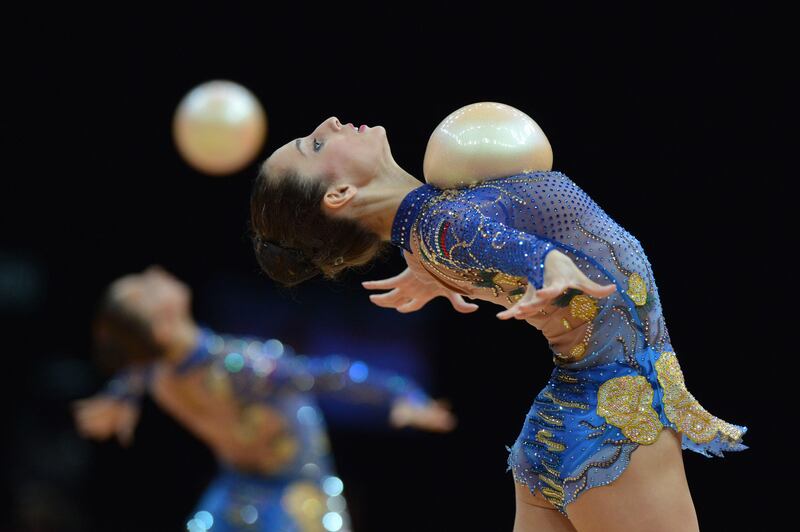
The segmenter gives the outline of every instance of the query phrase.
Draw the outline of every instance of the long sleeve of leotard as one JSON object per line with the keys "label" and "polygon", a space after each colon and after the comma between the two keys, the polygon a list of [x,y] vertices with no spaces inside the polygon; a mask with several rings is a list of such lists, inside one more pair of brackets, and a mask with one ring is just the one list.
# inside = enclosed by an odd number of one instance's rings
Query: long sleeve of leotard
{"label": "long sleeve of leotard", "polygon": [[222,371],[229,376],[234,390],[240,397],[248,399],[266,399],[283,390],[321,395],[334,395],[340,399],[358,402],[382,404],[399,399],[405,399],[418,404],[425,404],[431,399],[414,380],[395,372],[377,368],[362,361],[339,355],[317,356],[294,355],[280,341],[222,337],[207,329],[203,329],[197,349],[179,366],[178,371],[184,371],[196,366],[210,364],[218,371]]}
{"label": "long sleeve of leotard", "polygon": [[429,258],[453,268],[503,273],[512,276],[525,277],[537,290],[543,286],[545,256],[556,247],[552,242],[535,235],[512,228],[483,214],[477,207],[456,198],[440,201],[421,211],[416,222],[417,234]]}
{"label": "long sleeve of leotard", "polygon": [[121,371],[116,374],[108,381],[100,392],[100,394],[122,401],[128,401],[134,403],[139,403],[147,390],[152,369],[149,365],[145,367],[129,368]]}
{"label": "long sleeve of leotard", "polygon": [[295,356],[279,361],[276,371],[278,378],[292,381],[297,387],[318,395],[330,395],[340,399],[359,402],[383,404],[400,399],[404,399],[420,404],[427,403],[431,399],[414,380],[395,372],[377,368],[373,365],[341,355],[330,355],[317,357]]}

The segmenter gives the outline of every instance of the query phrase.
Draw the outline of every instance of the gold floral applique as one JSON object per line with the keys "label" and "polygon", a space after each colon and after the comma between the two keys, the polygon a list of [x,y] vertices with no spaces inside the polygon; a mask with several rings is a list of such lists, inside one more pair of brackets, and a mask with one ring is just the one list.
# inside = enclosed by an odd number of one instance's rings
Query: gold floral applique
{"label": "gold floral applique", "polygon": [[598,307],[595,299],[590,296],[583,294],[579,294],[571,298],[569,302],[570,314],[575,318],[586,321],[591,321],[598,315]]}
{"label": "gold floral applique", "polygon": [[652,408],[653,388],[644,376],[638,375],[612,378],[603,383],[598,391],[598,400],[597,413],[605,418],[608,423],[621,429],[626,437],[635,442],[648,445],[656,441],[662,427],[660,420],[656,411]]}
{"label": "gold floral applique", "polygon": [[664,351],[655,364],[658,380],[664,392],[665,415],[678,429],[696,443],[705,443],[714,439],[718,432],[735,442],[741,439],[742,431],[734,426],[714,416],[704,409],[687,389],[682,372],[675,353],[671,351]]}
{"label": "gold floral applique", "polygon": [[[593,332],[593,323],[591,323],[597,316],[599,312],[598,305],[595,298],[582,293],[578,290],[573,289],[569,289],[555,300],[554,304],[558,307],[568,307],[570,316],[584,322],[589,322],[580,341],[570,348],[567,353],[557,353],[554,355],[557,362],[570,363],[579,361],[586,357],[589,353],[589,341]],[[562,326],[567,330],[574,328],[564,316],[561,320]]]}

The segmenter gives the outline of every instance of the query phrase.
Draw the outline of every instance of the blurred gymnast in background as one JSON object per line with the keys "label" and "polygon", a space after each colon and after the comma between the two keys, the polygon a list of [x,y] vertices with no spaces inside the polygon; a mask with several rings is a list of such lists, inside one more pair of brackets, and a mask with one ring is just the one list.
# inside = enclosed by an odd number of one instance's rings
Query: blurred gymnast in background
{"label": "blurred gymnast in background", "polygon": [[[388,293],[370,296],[375,304],[405,312],[416,311],[436,296],[446,296],[458,312],[470,312],[478,308],[463,297],[488,301],[505,307],[498,318],[525,320],[546,335],[556,365],[546,385],[536,397],[509,455],[517,496],[516,531],[606,531],[611,530],[696,531],[698,524],[682,461],[682,447],[708,456],[746,449],[741,440],[747,428],[725,422],[706,411],[688,391],[667,330],[651,266],[639,241],[616,222],[568,176],[548,168],[499,177],[460,188],[439,188],[420,182],[394,162],[384,128],[348,125],[331,116],[310,133],[275,150],[263,164],[252,193],[251,216],[255,253],[265,273],[282,284],[293,285],[320,273],[331,279],[344,270],[368,263],[390,242],[403,250],[409,268],[395,278],[363,284],[370,289],[390,289]],[[507,346],[510,372],[517,356],[532,355],[526,346]],[[502,339],[474,337],[476,342],[487,341],[501,349]],[[644,191],[637,191],[633,201],[643,201]]]}
{"label": "blurred gymnast in background", "polygon": [[102,300],[92,329],[98,360],[108,368],[119,368],[119,372],[98,395],[75,403],[74,414],[79,433],[95,440],[117,437],[123,445],[130,444],[138,418],[140,397],[148,391],[158,405],[211,448],[220,463],[220,470],[186,524],[189,531],[342,531],[351,529],[341,481],[335,474],[324,421],[316,401],[317,395],[334,394],[350,401],[390,406],[390,423],[396,427],[412,427],[432,431],[450,431],[456,420],[440,402],[432,401],[412,380],[341,356],[311,357],[295,355],[279,341],[223,336],[195,323],[190,309],[191,289],[159,267],[151,267],[140,273],[128,275],[113,282]]}

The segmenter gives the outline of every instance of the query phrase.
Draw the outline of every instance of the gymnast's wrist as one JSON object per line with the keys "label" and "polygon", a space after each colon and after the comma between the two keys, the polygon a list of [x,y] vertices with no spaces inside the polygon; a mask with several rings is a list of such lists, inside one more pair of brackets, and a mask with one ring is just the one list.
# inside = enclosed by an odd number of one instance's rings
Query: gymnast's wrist
{"label": "gymnast's wrist", "polygon": [[[542,288],[544,283],[545,268],[552,267],[553,260],[557,260],[557,255],[562,255],[553,244],[548,242],[541,245],[544,249],[534,251],[535,255],[532,259],[527,274],[528,281],[537,290]],[[548,259],[552,254],[553,258]]]}

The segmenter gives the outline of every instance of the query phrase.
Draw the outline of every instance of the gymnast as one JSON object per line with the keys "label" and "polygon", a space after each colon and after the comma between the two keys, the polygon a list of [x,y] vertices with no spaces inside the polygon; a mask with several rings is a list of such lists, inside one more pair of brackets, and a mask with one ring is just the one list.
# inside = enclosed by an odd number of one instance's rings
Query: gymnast
{"label": "gymnast", "polygon": [[291,286],[319,274],[332,279],[344,270],[367,264],[391,243],[401,249],[409,267],[399,275],[382,281],[364,282],[365,288],[391,290],[369,296],[376,305],[412,313],[434,297],[445,296],[459,313],[477,309],[463,297],[505,306],[497,318],[525,320],[544,334],[552,351],[554,370],[535,399],[507,459],[516,487],[515,531],[606,531],[610,530],[693,531],[699,527],[683,466],[682,448],[708,456],[746,449],[741,439],[748,428],[723,421],[706,411],[688,390],[668,333],[651,265],[639,240],[617,223],[566,174],[546,167],[478,181],[450,189],[423,183],[395,163],[384,128],[348,125],[331,116],[309,134],[277,148],[262,165],[251,195],[251,221],[255,253],[264,272],[278,283]]}
{"label": "gymnast", "polygon": [[101,440],[115,437],[123,444],[130,445],[137,422],[141,396],[148,391],[159,406],[211,448],[221,468],[185,525],[190,532],[231,531],[343,532],[351,529],[341,478],[336,476],[324,419],[315,399],[320,396],[335,396],[353,402],[390,407],[390,425],[442,432],[452,430],[456,419],[442,403],[432,400],[412,379],[339,355],[312,357],[296,355],[280,341],[222,335],[195,322],[190,309],[191,292],[188,286],[158,266],[113,281],[102,300],[93,326],[96,355],[105,367],[119,368],[117,375],[95,396],[75,403],[75,421],[83,436]]}

